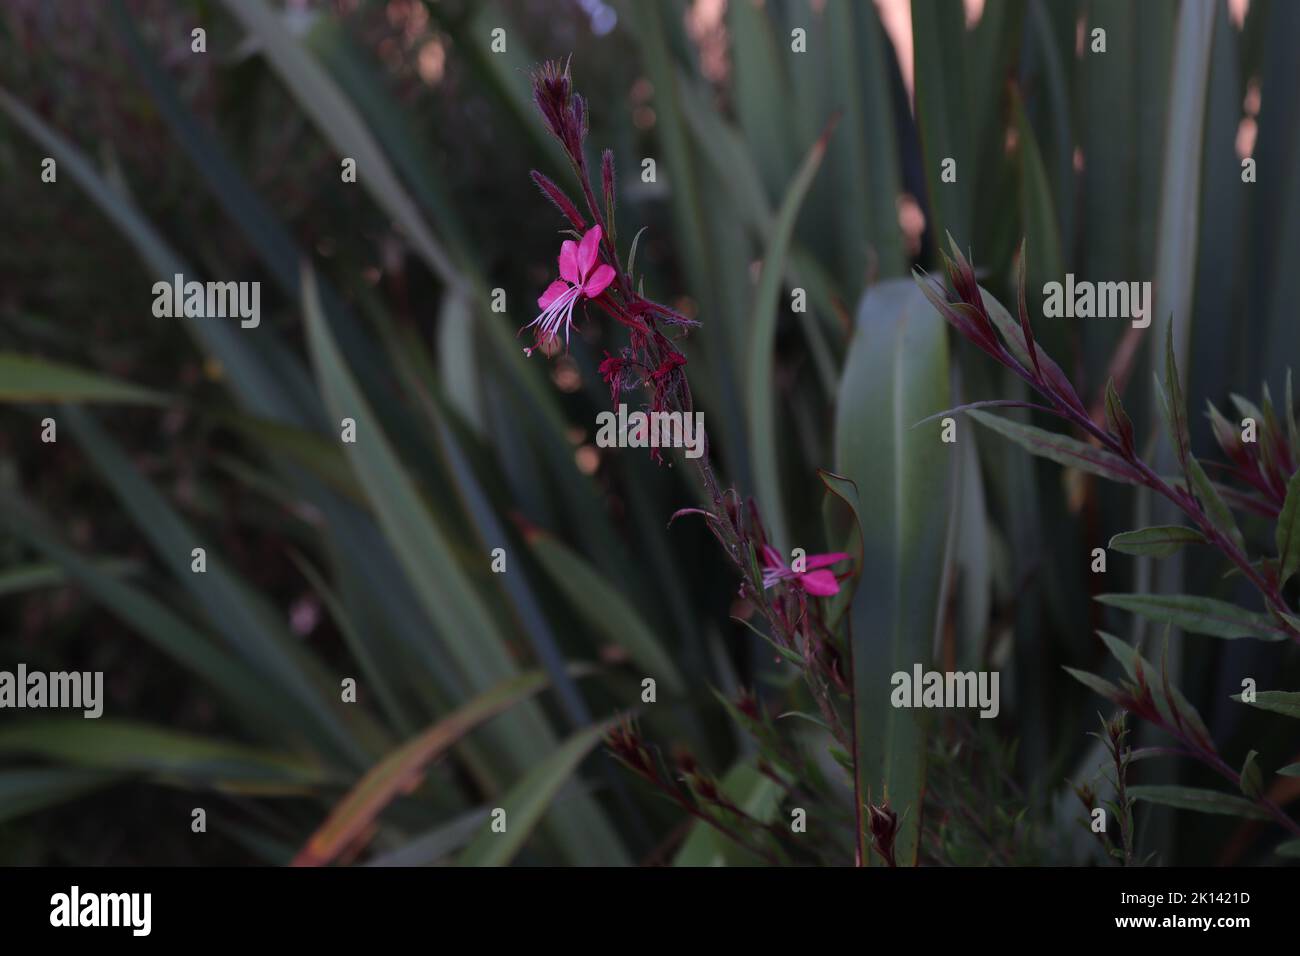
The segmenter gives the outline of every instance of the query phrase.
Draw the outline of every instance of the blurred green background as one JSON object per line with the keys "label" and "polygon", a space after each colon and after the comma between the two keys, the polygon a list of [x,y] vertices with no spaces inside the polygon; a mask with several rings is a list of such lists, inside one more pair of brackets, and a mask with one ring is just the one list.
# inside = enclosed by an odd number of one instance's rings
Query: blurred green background
{"label": "blurred green background", "polygon": [[[1026,239],[1030,296],[1051,278],[1157,282],[1155,323],[1136,335],[1123,320],[1039,321],[1036,333],[1093,403],[1114,374],[1141,437],[1155,433],[1149,382],[1171,314],[1199,448],[1211,442],[1200,408],[1281,380],[1300,351],[1295,260],[1300,247],[1299,5],[1283,2],[709,0],[626,2],[8,0],[0,22],[0,666],[105,671],[105,717],[0,713],[0,863],[288,863],[335,811],[314,861],[607,864],[729,861],[729,852],[615,766],[596,745],[600,722],[638,701],[642,673],[658,674],[660,701],[640,714],[648,738],[696,754],[754,807],[776,807],[751,769],[753,750],[714,696],[756,684],[776,701],[798,694],[738,617],[734,575],[701,525],[666,518],[696,499],[690,472],[594,445],[595,414],[609,403],[595,366],[622,334],[593,315],[563,358],[525,360],[515,335],[553,274],[561,220],[527,178],[532,167],[572,186],[529,101],[529,74],[544,58],[567,57],[591,111],[591,145],[617,154],[620,250],[636,236],[647,293],[702,322],[686,342],[691,380],[723,473],[794,541],[823,546],[821,468],[837,468],[836,425],[875,441],[889,384],[875,364],[846,362],[854,335],[890,318],[858,307],[868,289],[928,267],[946,230],[971,256],[987,289],[1010,303],[1015,250]],[[1065,782],[1095,776],[1098,701],[1060,668],[1107,669],[1094,626],[1130,634],[1131,623],[1090,596],[1148,586],[1229,596],[1239,587],[1211,558],[1154,570],[1113,554],[1105,576],[1089,572],[1090,550],[1138,524],[1136,495],[1028,458],[963,422],[942,512],[942,567],[897,567],[899,576],[938,574],[946,586],[938,622],[911,621],[908,640],[941,663],[1002,672],[1002,711],[993,728],[937,724],[925,824],[1024,811],[1035,835],[1021,862],[1084,863],[1100,859]],[[1271,767],[1296,760],[1300,735],[1228,702],[1245,675],[1284,689],[1300,678],[1292,649],[1187,637],[1169,664],[1231,763],[1253,745]],[[1259,862],[1269,844],[1236,820],[1141,809],[1139,843],[1166,863]],[[152,284],[179,271],[189,278],[262,282],[262,324],[154,318]],[[1018,395],[977,352],[948,337],[951,402]],[[841,118],[806,196],[795,182],[804,155],[837,111]],[[988,863],[936,828],[922,862]],[[1206,782],[1192,766],[1142,764],[1143,782]],[[512,838],[482,842],[486,812],[511,807]],[[373,798],[339,803],[372,767]],[[359,446],[337,442],[341,417],[357,419]],[[338,702],[344,677],[358,679],[359,703]],[[343,156],[358,160],[358,183],[339,181]],[[191,548],[207,548],[207,573],[191,573]],[[58,443],[39,441],[44,417],[57,419]],[[57,159],[57,183],[40,182],[42,158]],[[798,215],[786,250],[778,210]],[[192,808],[207,810],[207,833],[191,833]],[[888,489],[864,488],[863,502],[882,508]],[[1242,183],[1242,158],[1257,160],[1257,182]],[[193,28],[206,30],[207,53],[191,53]],[[501,547],[509,570],[492,574],[490,552]],[[790,310],[793,288],[807,291],[807,312]],[[957,159],[956,183],[939,179],[946,157]]]}

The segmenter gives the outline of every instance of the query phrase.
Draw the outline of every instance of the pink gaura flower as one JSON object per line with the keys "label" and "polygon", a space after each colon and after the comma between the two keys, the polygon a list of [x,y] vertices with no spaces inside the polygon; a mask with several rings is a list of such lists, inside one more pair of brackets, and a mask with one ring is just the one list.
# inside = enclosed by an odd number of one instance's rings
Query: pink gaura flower
{"label": "pink gaura flower", "polygon": [[[562,327],[567,347],[574,308],[582,298],[593,299],[601,295],[615,278],[615,269],[606,263],[597,263],[602,235],[601,227],[596,225],[586,232],[577,243],[571,240],[563,241],[558,259],[560,279],[552,282],[538,299],[538,305],[543,311],[526,328],[537,326],[535,347],[542,347],[556,340]],[[531,355],[533,348],[525,348],[525,354]]]}
{"label": "pink gaura flower", "polygon": [[829,553],[806,556],[804,571],[795,571],[785,564],[777,550],[769,545],[764,545],[762,549],[764,566],[763,583],[765,590],[783,581],[792,581],[810,594],[816,596],[829,596],[838,593],[840,585],[833,571],[825,570],[828,566],[851,557],[846,553]]}

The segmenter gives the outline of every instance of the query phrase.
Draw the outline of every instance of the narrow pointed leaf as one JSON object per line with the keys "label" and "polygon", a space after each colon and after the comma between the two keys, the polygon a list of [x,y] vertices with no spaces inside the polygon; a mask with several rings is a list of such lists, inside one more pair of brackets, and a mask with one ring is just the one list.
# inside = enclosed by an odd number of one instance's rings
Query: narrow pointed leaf
{"label": "narrow pointed leaf", "polygon": [[1157,526],[1115,535],[1109,542],[1108,548],[1127,554],[1165,557],[1176,552],[1186,545],[1205,542],[1204,536],[1195,529],[1182,526]]}
{"label": "narrow pointed leaf", "polygon": [[1020,422],[976,410],[968,413],[987,427],[1003,435],[1035,455],[1117,482],[1138,484],[1138,475],[1123,459],[1105,450],[1063,435]]}
{"label": "narrow pointed leaf", "polygon": [[1187,632],[1229,639],[1250,638],[1278,642],[1287,638],[1287,633],[1268,616],[1246,610],[1221,600],[1190,595],[1103,594],[1096,597],[1099,602],[1158,621],[1171,624]]}
{"label": "narrow pointed leaf", "polygon": [[1174,785],[1140,785],[1128,787],[1128,793],[1133,799],[1192,811],[1241,817],[1249,819],[1267,820],[1271,818],[1269,814],[1252,802],[1240,796],[1205,789]]}

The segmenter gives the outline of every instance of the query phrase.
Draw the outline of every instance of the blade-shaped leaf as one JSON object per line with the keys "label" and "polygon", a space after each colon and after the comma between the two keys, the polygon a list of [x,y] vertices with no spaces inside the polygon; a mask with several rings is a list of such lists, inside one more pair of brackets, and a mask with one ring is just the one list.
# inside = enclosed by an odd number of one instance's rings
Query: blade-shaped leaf
{"label": "blade-shaped leaf", "polygon": [[746,387],[751,451],[753,455],[757,496],[763,507],[773,543],[784,552],[788,543],[780,485],[775,416],[776,393],[773,384],[773,353],[781,288],[792,233],[804,198],[822,162],[833,127],[828,127],[809,151],[788,190],[777,214],[764,256],[762,272],[756,292],[753,325],[749,335]]}
{"label": "blade-shaped leaf", "polygon": [[59,401],[165,405],[170,400],[162,394],[93,372],[88,372],[70,365],[45,360],[37,357],[0,352],[0,402],[36,402]]}
{"label": "blade-shaped leaf", "polygon": [[1033,454],[1117,482],[1138,484],[1138,476],[1123,459],[1105,450],[1063,435],[1010,419],[976,410],[967,412],[982,424],[1012,440]]}
{"label": "blade-shaped leaf", "polygon": [[1268,691],[1258,691],[1255,695],[1255,700],[1245,701],[1242,694],[1232,695],[1231,699],[1248,704],[1259,709],[1282,714],[1293,718],[1300,719],[1300,692]]}
{"label": "blade-shaped leaf", "polygon": [[1128,787],[1128,793],[1133,799],[1193,811],[1263,820],[1271,819],[1268,813],[1254,803],[1240,796],[1198,788],[1174,785],[1138,785]]}
{"label": "blade-shaped leaf", "polygon": [[897,859],[907,866],[915,863],[918,847],[926,746],[924,726],[916,711],[890,706],[891,675],[927,661],[935,637],[955,463],[936,432],[911,427],[913,423],[949,404],[949,362],[944,322],[912,280],[884,280],[869,290],[859,307],[854,338],[845,366],[836,417],[836,473],[853,482],[860,492],[870,488],[871,506],[860,509],[863,559],[850,613],[852,662],[857,712],[857,797],[879,803],[887,798],[902,821],[896,844]]}
{"label": "blade-shaped leaf", "polygon": [[1103,594],[1096,597],[1098,601],[1160,622],[1172,624],[1187,632],[1229,639],[1246,638],[1274,641],[1286,640],[1289,635],[1268,616],[1246,610],[1218,599],[1189,595]]}
{"label": "blade-shaped leaf", "polygon": [[331,778],[312,763],[293,757],[208,737],[126,720],[55,717],[29,721],[0,728],[0,753],[31,754],[85,768],[145,774],[164,782],[219,790],[234,793],[310,793]]}
{"label": "blade-shaped leaf", "polygon": [[328,864],[345,850],[352,849],[392,800],[415,786],[428,766],[477,726],[545,687],[545,675],[534,672],[511,678],[468,702],[384,758],[364,775],[336,806],[294,859],[295,866],[318,866]]}
{"label": "blade-shaped leaf", "polygon": [[[303,294],[308,344],[326,401],[337,420],[347,416],[355,419],[358,441],[346,445],[347,454],[422,606],[471,687],[485,691],[518,672],[493,617],[422,500],[395,449],[357,385],[321,313],[314,276],[304,264]],[[576,857],[587,862],[621,863],[626,857],[600,809],[583,796],[555,813],[554,825]],[[531,703],[524,703],[499,722],[494,740],[516,769],[528,764],[536,753],[551,750],[553,738],[542,711]]]}
{"label": "blade-shaped leaf", "polygon": [[499,805],[505,812],[505,832],[494,832],[489,823],[463,852],[456,862],[463,866],[506,866],[523,846],[545,812],[586,756],[618,719],[614,718],[578,732],[530,770],[502,799]]}
{"label": "blade-shaped leaf", "polygon": [[658,637],[632,605],[582,557],[566,547],[555,537],[534,529],[526,535],[532,552],[550,576],[555,586],[567,596],[573,608],[591,627],[613,644],[624,649],[648,677],[653,677],[674,695],[686,693],[686,685],[678,669]]}
{"label": "blade-shaped leaf", "polygon": [[1157,526],[1115,535],[1110,541],[1108,547],[1126,554],[1164,557],[1176,552],[1187,544],[1204,543],[1206,538],[1196,529],[1180,526]]}
{"label": "blade-shaped leaf", "polygon": [[1285,500],[1275,530],[1275,540],[1280,564],[1278,586],[1283,586],[1300,567],[1300,471],[1296,471],[1288,481]]}

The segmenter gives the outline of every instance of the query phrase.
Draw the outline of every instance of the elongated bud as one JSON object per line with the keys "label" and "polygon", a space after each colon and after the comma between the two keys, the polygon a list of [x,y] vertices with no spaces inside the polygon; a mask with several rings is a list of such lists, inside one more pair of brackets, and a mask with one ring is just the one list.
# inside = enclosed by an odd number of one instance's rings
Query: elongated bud
{"label": "elongated bud", "polygon": [[890,867],[896,865],[894,854],[894,843],[898,828],[898,816],[886,803],[879,806],[868,804],[869,818],[869,826],[875,847]]}
{"label": "elongated bud", "polygon": [[616,238],[615,223],[615,183],[614,160],[612,150],[605,149],[602,156],[601,174],[606,216],[606,224],[608,236],[612,243]]}
{"label": "elongated bud", "polygon": [[530,174],[531,178],[547,198],[551,201],[576,229],[584,232],[587,224],[576,206],[554,182],[537,170],[533,170]]}

